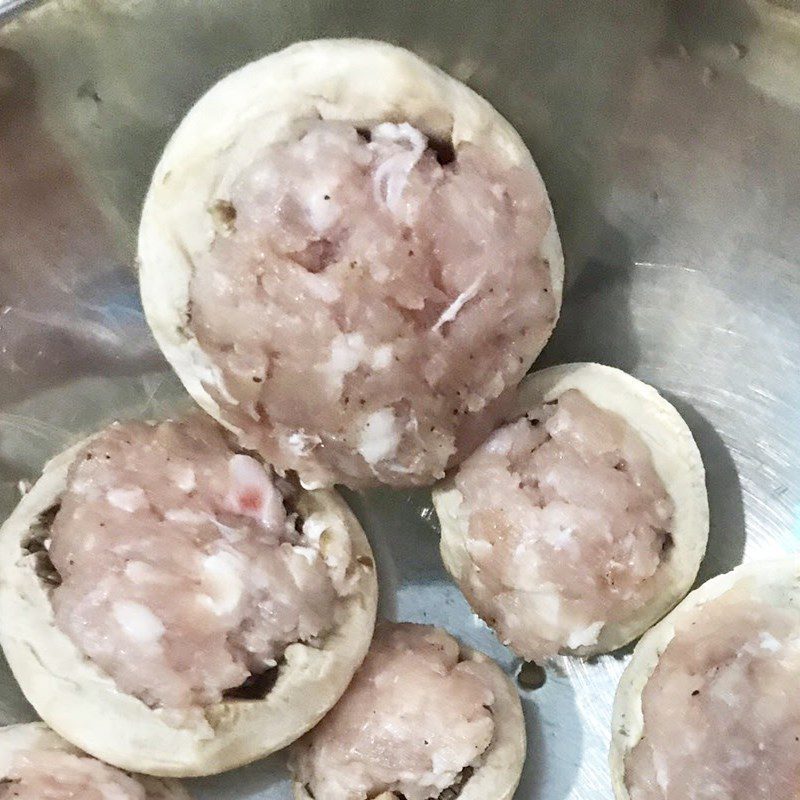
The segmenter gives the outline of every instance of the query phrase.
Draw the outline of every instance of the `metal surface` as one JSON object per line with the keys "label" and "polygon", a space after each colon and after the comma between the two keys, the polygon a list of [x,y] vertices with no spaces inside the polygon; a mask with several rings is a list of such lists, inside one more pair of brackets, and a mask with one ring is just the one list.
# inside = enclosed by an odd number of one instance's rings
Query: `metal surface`
{"label": "metal surface", "polygon": [[[222,73],[301,37],[356,35],[388,39],[413,49],[484,93],[518,127],[531,148],[550,188],[567,255],[568,281],[562,320],[540,363],[590,359],[616,365],[659,387],[678,406],[696,435],[707,466],[712,514],[711,544],[701,575],[706,578],[747,559],[796,550],[800,530],[800,16],[797,3],[734,0],[519,2],[451,0],[375,4],[366,0],[173,0],[76,0],[39,4],[9,20],[0,39],[0,514],[17,502],[17,480],[34,478],[44,459],[73,438],[118,416],[162,414],[184,395],[154,345],[142,317],[132,265],[138,211],[152,168],[170,132],[192,101]],[[606,765],[610,702],[625,656],[609,656],[587,663],[563,659],[549,670],[544,688],[524,694],[530,739],[529,758],[518,798],[602,800],[611,796]],[[429,494],[379,491],[352,498],[379,555],[385,613],[444,625],[515,671],[519,664],[474,618],[440,566]],[[192,783],[198,798],[289,798],[280,756],[224,776]],[[6,671],[0,677],[0,722],[32,716]]]}

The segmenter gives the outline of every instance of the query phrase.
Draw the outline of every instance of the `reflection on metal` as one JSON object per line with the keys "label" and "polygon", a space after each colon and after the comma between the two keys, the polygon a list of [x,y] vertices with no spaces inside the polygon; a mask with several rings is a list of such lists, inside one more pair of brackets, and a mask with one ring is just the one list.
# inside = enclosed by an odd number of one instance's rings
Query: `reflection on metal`
{"label": "reflection on metal", "polygon": [[[291,0],[165,3],[154,0],[50,0],[14,17],[0,32],[0,453],[0,514],[16,502],[18,480],[33,478],[46,457],[80,434],[118,416],[166,414],[184,397],[146,330],[137,295],[133,245],[139,208],[154,162],[174,126],[195,98],[226,71],[299,38],[352,35],[384,38],[412,48],[484,93],[519,129],[533,151],[552,194],[566,252],[568,275],[562,320],[540,363],[594,359],[620,367],[661,388],[686,418],[706,459],[712,514],[711,542],[703,579],[748,559],[797,549],[800,532],[800,30],[795,0],[672,0],[666,3],[509,0],[382,4],[360,0]],[[611,798],[605,761],[611,700],[626,654],[582,662],[563,658],[549,670],[546,685],[525,695],[530,749],[520,800],[594,800]],[[440,566],[428,494],[379,491],[351,498],[373,538],[384,582],[383,612],[445,625],[472,645],[490,652],[513,674],[520,664],[475,618]],[[232,774],[193,783],[195,796],[288,797],[280,758]],[[27,718],[30,713],[6,672],[0,680],[0,721]]]}

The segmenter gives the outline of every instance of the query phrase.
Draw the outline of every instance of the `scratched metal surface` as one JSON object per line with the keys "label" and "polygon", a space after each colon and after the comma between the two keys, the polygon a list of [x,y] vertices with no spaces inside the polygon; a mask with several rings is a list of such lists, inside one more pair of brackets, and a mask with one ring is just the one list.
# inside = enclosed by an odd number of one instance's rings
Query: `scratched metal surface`
{"label": "scratched metal surface", "polygon": [[[562,320],[540,363],[592,359],[618,366],[658,386],[678,406],[696,435],[707,466],[712,514],[711,544],[701,575],[709,577],[746,559],[792,551],[800,535],[800,8],[793,0],[554,2],[463,0],[379,3],[368,0],[174,0],[74,0],[33,5],[0,1],[7,14],[0,40],[0,515],[16,503],[18,480],[33,479],[44,460],[76,437],[118,416],[167,414],[184,395],[154,345],[143,319],[131,264],[139,206],[158,153],[184,111],[201,92],[225,72],[294,40],[324,35],[358,35],[388,39],[412,48],[484,93],[518,127],[534,153],[551,191],[567,255],[568,279]],[[610,702],[625,656],[584,663],[564,659],[551,668],[544,688],[523,693],[530,737],[529,759],[518,799],[605,800],[611,796],[606,766]],[[515,671],[519,664],[472,616],[440,566],[429,494],[376,492],[352,498],[379,555],[385,613],[444,625]],[[192,783],[197,798],[289,798],[280,756],[224,776]],[[0,675],[0,722],[29,719],[32,715],[4,666]]]}

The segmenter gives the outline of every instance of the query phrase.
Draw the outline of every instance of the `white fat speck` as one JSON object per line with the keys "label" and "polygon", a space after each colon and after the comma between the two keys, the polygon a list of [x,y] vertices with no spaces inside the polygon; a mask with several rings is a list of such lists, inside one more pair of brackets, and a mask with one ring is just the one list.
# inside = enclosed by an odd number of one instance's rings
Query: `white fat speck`
{"label": "white fat speck", "polygon": [[332,341],[330,356],[325,368],[335,386],[341,388],[345,375],[355,370],[370,352],[361,333],[351,333],[345,334],[341,333]]}
{"label": "white fat speck", "polygon": [[139,487],[135,487],[128,489],[115,489],[109,490],[106,494],[106,498],[111,505],[127,512],[132,513],[147,507],[149,505],[144,491]]}
{"label": "white fat speck", "polygon": [[380,140],[389,141],[408,145],[409,149],[405,149],[392,155],[379,165],[373,177],[373,190],[376,201],[385,203],[395,217],[405,218],[405,210],[402,205],[402,196],[408,181],[409,175],[422,156],[427,145],[427,140],[420,132],[408,123],[397,124],[383,123],[372,129],[372,139],[374,143]]}
{"label": "white fat speck", "polygon": [[302,528],[304,536],[311,542],[318,543],[321,535],[329,526],[326,516],[321,513],[312,513],[303,523]]}
{"label": "white fat speck", "polygon": [[432,768],[431,773],[435,779],[452,769],[452,753],[449,749],[443,748],[436,751],[431,754],[431,764]]}
{"label": "white fat speck", "polygon": [[313,280],[308,281],[307,285],[312,293],[321,300],[326,303],[332,303],[338,300],[341,296],[341,292],[336,285],[327,279],[319,275],[309,275]]}
{"label": "white fat speck", "polygon": [[308,220],[317,235],[323,234],[332,226],[339,216],[339,207],[332,198],[332,192],[314,182],[306,186],[303,192],[306,212]]}
{"label": "white fat speck", "polygon": [[26,495],[30,490],[32,485],[30,481],[26,480],[18,480],[17,487],[20,495]]}
{"label": "white fat speck", "polygon": [[513,441],[513,435],[510,430],[501,428],[493,434],[485,444],[484,448],[487,452],[500,455],[507,455],[510,451]]}
{"label": "white fat speck", "polygon": [[395,453],[400,441],[400,434],[394,412],[392,408],[384,408],[370,414],[362,427],[359,438],[358,450],[367,463],[375,464]]}
{"label": "white fat speck", "polygon": [[668,790],[669,780],[667,765],[663,755],[655,749],[653,751],[653,761],[655,769],[656,782],[663,792],[666,794]]}
{"label": "white fat speck", "polygon": [[207,593],[209,607],[218,615],[223,615],[229,613],[235,609],[239,603],[243,592],[244,584],[241,576],[244,570],[242,558],[229,552],[221,551],[204,558],[203,562],[204,582]]}
{"label": "white fat speck", "polygon": [[574,648],[593,645],[597,642],[599,634],[604,624],[602,621],[597,621],[582,629],[571,633],[567,641],[568,648]]}
{"label": "white fat speck", "polygon": [[550,542],[556,550],[562,550],[571,544],[573,540],[573,535],[575,531],[575,527],[567,527],[548,537]]}
{"label": "white fat speck", "polygon": [[190,467],[186,467],[181,469],[175,474],[174,481],[177,487],[182,491],[188,494],[196,488],[196,478],[194,470]]}
{"label": "white fat speck", "polygon": [[313,564],[319,556],[319,552],[315,549],[307,546],[296,545],[291,549],[296,553],[305,558],[309,564]]}
{"label": "white fat speck", "polygon": [[289,449],[292,453],[298,456],[304,456],[322,442],[320,436],[307,434],[302,431],[297,431],[292,433],[287,437],[286,442]]}
{"label": "white fat speck", "polygon": [[408,123],[395,124],[397,123],[384,122],[373,127],[371,131],[371,137],[372,141],[383,140],[400,143],[406,142],[417,149],[421,148],[424,149],[427,145],[427,139],[420,131]]}
{"label": "white fat speck", "polygon": [[759,644],[762,649],[771,652],[776,652],[780,650],[782,646],[780,642],[773,635],[766,631],[763,631],[759,637]]}
{"label": "white fat speck", "polygon": [[542,593],[536,597],[536,612],[551,625],[557,625],[559,620],[561,602],[559,596],[553,593]]}
{"label": "white fat speck", "polygon": [[467,409],[470,413],[476,413],[482,410],[487,405],[487,401],[481,394],[471,393],[466,397]]}
{"label": "white fat speck", "polygon": [[372,357],[372,367],[375,369],[384,369],[390,365],[393,355],[393,347],[390,345],[382,345],[376,349]]}
{"label": "white fat speck", "polygon": [[208,520],[208,515],[203,513],[194,512],[187,509],[170,509],[165,512],[164,517],[167,521],[184,524],[202,524]]}
{"label": "white fat speck", "polygon": [[432,329],[436,333],[443,325],[454,320],[465,304],[475,297],[479,290],[483,278],[479,276],[473,282],[466,290],[462,292],[440,316]]}
{"label": "white fat speck", "polygon": [[657,501],[655,508],[657,514],[660,519],[665,521],[671,518],[673,511],[672,503],[670,499],[665,498]]}
{"label": "white fat speck", "polygon": [[163,623],[151,610],[142,604],[130,601],[116,601],[112,607],[112,614],[121,627],[123,632],[129,639],[142,644],[154,643],[162,637],[165,631]]}
{"label": "white fat speck", "polygon": [[472,613],[471,617],[473,625],[476,627],[485,629],[488,627],[485,621],[475,613]]}
{"label": "white fat speck", "polygon": [[384,283],[390,276],[391,272],[389,268],[385,263],[378,261],[374,261],[370,263],[369,268],[371,274],[375,281],[379,283]]}
{"label": "white fat speck", "polygon": [[163,575],[151,565],[142,561],[130,561],[125,568],[125,576],[134,583],[146,583],[163,582]]}

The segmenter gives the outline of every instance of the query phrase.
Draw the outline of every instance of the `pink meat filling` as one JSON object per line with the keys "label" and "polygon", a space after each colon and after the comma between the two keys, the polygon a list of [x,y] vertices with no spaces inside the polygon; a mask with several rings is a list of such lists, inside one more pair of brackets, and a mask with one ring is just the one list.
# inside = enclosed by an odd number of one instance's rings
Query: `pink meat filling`
{"label": "pink meat filling", "polygon": [[22,752],[15,757],[6,779],[8,783],[0,787],[0,799],[5,800],[100,800],[145,800],[146,792],[139,782],[120,771],[91,758],[54,750]]}
{"label": "pink meat filling", "polygon": [[92,440],[77,457],[69,473],[67,488],[51,529],[50,558],[62,581],[51,596],[57,622],[83,653],[108,673],[122,690],[156,706],[185,710],[219,701],[225,691],[274,666],[290,643],[314,640],[333,626],[340,597],[348,591],[349,542],[321,551],[319,522],[313,514],[300,527],[295,514],[287,514],[281,489],[255,459],[232,451],[216,425],[198,416],[183,422],[114,424]]}
{"label": "pink meat filling", "polygon": [[458,781],[467,767],[475,766],[493,739],[494,724],[490,708],[494,700],[487,665],[459,659],[459,643],[444,631],[429,626],[384,623],[379,626],[367,658],[342,699],[322,722],[293,748],[292,766],[295,779],[305,786],[315,800],[367,800],[390,790],[409,800],[435,798]]}
{"label": "pink meat filling", "polygon": [[525,658],[540,661],[565,649],[594,645],[604,624],[621,620],[652,598],[658,586],[658,571],[669,535],[674,506],[653,466],[650,451],[630,425],[617,415],[597,407],[577,390],[568,390],[555,401],[500,429],[460,467],[454,483],[464,497],[460,513],[468,522],[467,550],[471,561],[463,590],[478,613],[497,629],[504,641]]}
{"label": "pink meat filling", "polygon": [[625,759],[626,783],[632,800],[796,800],[800,783],[800,707],[797,690],[800,673],[800,614],[796,608],[776,607],[754,597],[749,580],[706,604],[696,616],[678,627],[641,695],[645,735]]}
{"label": "pink meat filling", "polygon": [[307,485],[343,483],[356,487],[382,482],[394,485],[430,484],[472,448],[495,422],[506,390],[518,383],[548,338],[557,314],[548,264],[537,255],[551,218],[542,182],[532,169],[507,166],[498,156],[472,144],[460,145],[451,162],[441,164],[425,136],[408,124],[380,124],[363,136],[349,123],[311,121],[299,139],[266,147],[253,168],[233,183],[229,198],[211,207],[219,230],[209,255],[197,261],[190,289],[190,327],[215,367],[204,379],[228,418],[245,432],[245,443],[281,469],[296,469]]}

